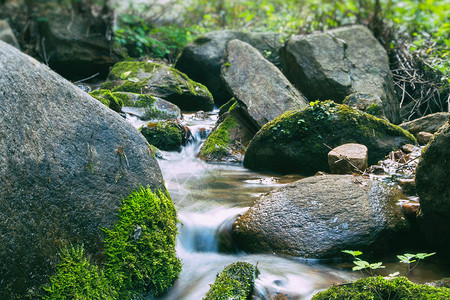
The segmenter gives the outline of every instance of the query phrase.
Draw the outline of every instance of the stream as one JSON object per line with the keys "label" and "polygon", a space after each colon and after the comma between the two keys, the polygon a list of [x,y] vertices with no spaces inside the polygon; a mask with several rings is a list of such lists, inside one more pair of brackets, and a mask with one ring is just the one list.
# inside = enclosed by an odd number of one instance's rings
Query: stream
{"label": "stream", "polygon": [[[217,111],[213,111],[207,119],[196,119],[195,114],[184,114],[184,122],[190,129],[195,138],[179,152],[163,152],[163,159],[158,159],[167,188],[178,211],[178,217],[181,222],[177,243],[177,255],[182,260],[183,268],[179,278],[171,289],[158,299],[175,299],[198,300],[203,298],[216,278],[216,274],[222,271],[226,265],[239,261],[245,261],[257,265],[260,271],[259,277],[256,281],[254,299],[271,299],[278,295],[279,299],[310,299],[318,291],[329,287],[334,284],[357,279],[362,275],[351,271],[351,262],[330,261],[326,262],[300,258],[267,254],[246,254],[235,249],[228,234],[229,230],[237,215],[244,213],[259,195],[302,178],[297,175],[282,175],[249,171],[239,164],[218,164],[206,163],[196,157],[203,142],[213,127],[217,119]],[[445,266],[423,263],[414,272],[416,277],[411,279],[420,282],[439,279],[450,274]],[[387,264],[389,270],[387,274],[402,270],[400,264]],[[134,126],[138,127],[145,123],[127,114],[127,118]]]}

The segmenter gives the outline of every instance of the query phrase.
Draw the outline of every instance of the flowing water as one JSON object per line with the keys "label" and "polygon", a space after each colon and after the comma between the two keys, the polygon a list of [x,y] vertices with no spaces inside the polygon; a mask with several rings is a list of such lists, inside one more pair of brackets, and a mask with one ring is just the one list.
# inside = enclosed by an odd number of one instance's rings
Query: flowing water
{"label": "flowing water", "polygon": [[[197,300],[202,299],[215,279],[217,273],[221,272],[225,266],[237,261],[244,261],[257,264],[261,273],[256,282],[256,291],[254,299],[269,299],[279,293],[281,299],[310,299],[319,289],[325,289],[334,284],[357,279],[360,273],[351,272],[348,263],[343,265],[336,262],[323,262],[266,254],[248,254],[236,251],[228,233],[237,215],[245,212],[258,196],[269,191],[301,178],[295,175],[284,176],[275,174],[251,172],[241,165],[221,164],[208,164],[196,157],[202,143],[213,127],[217,118],[217,112],[213,112],[207,119],[197,120],[194,115],[185,115],[185,121],[195,138],[179,152],[163,152],[164,159],[158,159],[169,192],[176,206],[181,224],[177,244],[177,254],[183,262],[183,268],[180,277],[166,295],[158,299],[176,299]],[[442,278],[447,272],[436,271],[436,266],[428,267],[426,263],[416,281]],[[143,124],[137,118],[128,116],[128,120],[138,127]]]}

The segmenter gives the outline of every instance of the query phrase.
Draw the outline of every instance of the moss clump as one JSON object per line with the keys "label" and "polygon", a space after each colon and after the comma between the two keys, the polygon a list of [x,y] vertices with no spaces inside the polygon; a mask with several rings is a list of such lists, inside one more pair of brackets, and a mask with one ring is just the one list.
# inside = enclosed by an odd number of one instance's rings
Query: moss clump
{"label": "moss clump", "polygon": [[228,115],[223,122],[218,125],[208,137],[204,143],[201,149],[199,156],[211,159],[219,159],[230,154],[231,149],[230,144],[229,130],[237,126],[236,120],[233,115]]}
{"label": "moss clump", "polygon": [[383,113],[380,106],[374,103],[367,108],[366,113],[376,116],[382,116]]}
{"label": "moss clump", "polygon": [[214,283],[203,299],[204,300],[226,300],[231,299],[242,300],[249,299],[252,293],[254,286],[254,282],[259,274],[259,271],[257,267],[245,262],[236,262],[226,267],[217,277]]}
{"label": "moss clump", "polygon": [[118,99],[123,103],[123,106],[130,106],[130,96],[128,94],[124,93],[123,93],[117,92],[119,93],[112,93],[112,95],[116,97]]}
{"label": "moss clump", "polygon": [[179,150],[182,145],[186,142],[186,134],[185,129],[182,125],[172,121],[164,121],[157,123],[150,123],[144,126],[139,129],[140,131],[151,145],[153,145],[158,148],[165,151],[175,151]]}
{"label": "moss clump", "polygon": [[230,110],[230,109],[233,105],[234,104],[235,104],[237,100],[234,97],[226,103],[222,105],[219,109],[219,116],[221,116],[225,113]]}
{"label": "moss clump", "polygon": [[368,147],[368,164],[375,164],[379,160],[384,158],[389,152],[397,149],[402,145],[408,143],[416,143],[415,138],[408,132],[384,120],[342,104],[337,104],[332,101],[313,102],[309,107],[299,111],[293,111],[287,112],[264,125],[254,138],[248,147],[244,161],[244,166],[255,169],[283,172],[296,172],[306,175],[313,174],[319,171],[329,172],[327,155],[330,149],[346,143],[359,143]]}
{"label": "moss clump", "polygon": [[94,91],[89,94],[113,110],[117,112],[120,112],[124,104],[121,98],[119,98],[112,94],[111,91],[104,89]]}
{"label": "moss clump", "polygon": [[437,288],[426,285],[422,285],[413,283],[404,277],[398,277],[391,280],[387,280],[380,276],[376,277],[364,278],[352,283],[332,287],[325,291],[317,294],[311,299],[316,300],[346,299],[359,300],[377,299],[381,300],[388,299],[406,299],[411,300],[434,299],[450,299],[450,289],[446,288]]}
{"label": "moss clump", "polygon": [[43,292],[42,299],[119,299],[117,291],[105,275],[102,270],[99,270],[97,266],[91,264],[84,254],[84,250],[83,246],[75,247],[71,246],[63,249],[60,253],[60,260],[56,267],[56,274],[50,278],[50,283],[43,287]]}
{"label": "moss clump", "polygon": [[132,295],[141,294],[160,295],[170,287],[177,278],[181,269],[181,261],[176,257],[175,248],[175,241],[178,221],[175,208],[171,200],[161,191],[154,193],[148,188],[141,188],[133,192],[123,200],[118,213],[118,220],[112,229],[105,229],[105,251],[107,258],[106,271],[115,286],[120,287],[120,299],[129,299]]}

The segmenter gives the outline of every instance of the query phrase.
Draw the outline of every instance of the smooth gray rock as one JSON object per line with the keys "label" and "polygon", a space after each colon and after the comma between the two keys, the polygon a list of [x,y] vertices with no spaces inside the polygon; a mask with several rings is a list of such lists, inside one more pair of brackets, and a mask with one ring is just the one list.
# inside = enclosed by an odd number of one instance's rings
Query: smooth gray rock
{"label": "smooth gray rock", "polygon": [[149,95],[145,95],[132,93],[120,92],[114,92],[113,95],[120,97],[124,100],[124,107],[122,109],[123,112],[136,116],[142,120],[155,120],[178,119],[182,119],[182,115],[179,107],[174,104],[163,99],[157,97],[153,97]]}
{"label": "smooth gray rock", "polygon": [[27,290],[43,283],[54,265],[60,247],[70,242],[75,245],[83,243],[87,254],[96,262],[104,260],[101,253],[103,234],[101,228],[113,226],[121,199],[129,194],[131,189],[149,185],[153,189],[165,189],[159,166],[143,136],[120,116],[40,63],[9,45],[0,41],[0,240],[0,299],[12,298],[10,291],[22,298]]}
{"label": "smooth gray rock", "polygon": [[280,52],[281,65],[288,79],[310,100],[333,100],[341,103],[347,95],[358,92],[377,95],[382,99],[384,115],[394,124],[400,123],[399,104],[395,93],[392,76],[390,71],[386,52],[366,27],[358,25],[305,36],[292,36]]}
{"label": "smooth gray rock", "polygon": [[411,121],[405,122],[399,125],[402,128],[410,132],[415,135],[419,132],[423,131],[433,133],[437,132],[441,127],[449,121],[450,115],[448,112],[439,112],[422,117]]}
{"label": "smooth gray rock", "polygon": [[7,21],[8,20],[0,20],[0,40],[1,40],[15,47],[20,50],[20,46],[12,30]]}
{"label": "smooth gray rock", "polygon": [[328,161],[330,168],[331,174],[351,174],[354,172],[358,172],[362,173],[367,169],[368,165],[368,150],[366,146],[360,144],[352,143],[348,143],[339,146],[331,150],[328,154]]}
{"label": "smooth gray rock", "polygon": [[277,33],[251,33],[227,30],[216,31],[205,34],[186,46],[177,60],[174,67],[188,75],[192,79],[205,85],[213,95],[215,100],[216,104],[221,105],[231,99],[231,95],[222,82],[220,75],[220,71],[225,55],[225,50],[228,42],[234,39],[237,39],[248,43],[257,49],[264,57],[277,66],[279,65],[279,59],[278,54],[279,50],[282,46],[281,41],[284,35]]}
{"label": "smooth gray rock", "polygon": [[359,176],[345,175],[326,175],[310,177],[300,180],[261,196],[249,210],[237,219],[233,225],[233,236],[235,241],[240,248],[249,252],[266,252],[313,258],[331,258],[340,256],[341,250],[356,249],[373,252],[390,249],[394,246],[392,242],[409,228],[401,209],[397,202],[397,190],[381,182],[368,180]]}
{"label": "smooth gray rock", "polygon": [[272,120],[279,115],[287,111],[305,108],[308,104],[305,99],[285,77],[280,70],[262,56],[259,51],[247,43],[236,39],[230,41],[227,46],[227,50],[225,58],[225,62],[221,70],[221,76],[225,84],[232,95],[246,104],[250,116],[261,126]]}
{"label": "smooth gray rock", "polygon": [[416,169],[416,190],[419,198],[422,215],[422,225],[425,236],[432,244],[439,246],[447,252],[450,246],[450,158],[450,126],[447,122],[435,135],[433,139],[423,151],[422,157]]}

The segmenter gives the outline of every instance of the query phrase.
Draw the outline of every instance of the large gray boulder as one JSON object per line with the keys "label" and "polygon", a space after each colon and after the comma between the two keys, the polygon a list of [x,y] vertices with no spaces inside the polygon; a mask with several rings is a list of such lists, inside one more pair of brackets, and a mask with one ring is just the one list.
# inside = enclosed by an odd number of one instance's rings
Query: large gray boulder
{"label": "large gray boulder", "polygon": [[54,263],[61,246],[70,242],[74,244],[83,243],[88,255],[96,262],[103,260],[102,251],[103,227],[111,227],[116,220],[117,212],[121,199],[129,194],[131,189],[149,185],[153,189],[165,189],[159,166],[143,136],[120,116],[31,57],[0,41],[0,241],[0,298],[23,298],[26,291],[44,282]]}
{"label": "large gray boulder", "polygon": [[433,139],[424,150],[420,161],[416,170],[416,190],[419,198],[422,215],[423,230],[427,239],[432,243],[439,246],[448,251],[450,244],[450,125],[447,123],[434,137]]}
{"label": "large gray boulder", "polygon": [[178,106],[181,110],[188,111],[199,111],[197,110],[211,111],[214,107],[214,102],[211,94],[205,86],[192,80],[185,74],[175,69],[163,64],[155,63],[149,61],[143,62],[123,61],[114,65],[101,89],[109,89],[115,92],[128,92],[142,94],[149,94],[149,95],[162,98]]}
{"label": "large gray boulder", "polygon": [[327,175],[306,178],[287,185],[261,196],[249,210],[237,219],[233,225],[233,237],[238,246],[242,249],[249,252],[266,252],[313,258],[332,258],[340,255],[341,250],[354,249],[373,252],[390,249],[394,246],[392,242],[408,229],[408,225],[403,215],[401,207],[397,203],[398,190],[381,182],[365,179],[359,176],[345,175]]}
{"label": "large gray boulder", "polygon": [[280,70],[262,56],[259,51],[247,43],[236,39],[230,41],[227,46],[226,50],[225,62],[221,70],[221,76],[225,84],[232,95],[246,104],[250,116],[261,126],[272,120],[279,115],[287,111],[305,108],[308,104],[305,99],[285,77]]}
{"label": "large gray boulder", "polygon": [[278,66],[279,65],[278,50],[282,47],[281,40],[283,36],[278,33],[251,33],[227,30],[208,33],[189,44],[185,47],[176,62],[174,67],[188,75],[192,79],[205,85],[213,95],[216,103],[221,105],[227,102],[232,96],[223,84],[220,75],[220,70],[224,59],[226,46],[230,40],[237,39],[248,43],[257,49],[268,60]]}
{"label": "large gray boulder", "polygon": [[332,30],[322,33],[305,36],[292,36],[281,51],[280,58],[283,69],[289,80],[310,100],[333,100],[341,103],[347,95],[358,92],[379,96],[383,104],[382,109],[384,114],[391,122],[396,124],[400,123],[399,106],[395,92],[386,52],[367,28],[359,25]]}

